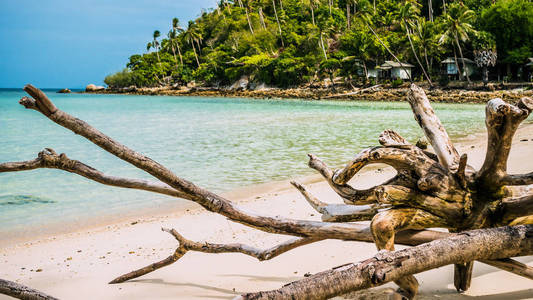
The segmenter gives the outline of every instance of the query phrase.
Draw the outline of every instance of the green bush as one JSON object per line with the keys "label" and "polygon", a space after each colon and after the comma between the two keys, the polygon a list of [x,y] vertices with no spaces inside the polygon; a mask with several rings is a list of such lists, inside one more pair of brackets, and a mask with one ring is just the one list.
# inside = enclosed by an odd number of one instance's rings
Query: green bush
{"label": "green bush", "polygon": [[104,82],[106,84],[110,87],[113,88],[119,88],[126,87],[134,85],[136,85],[135,74],[132,72],[127,68],[123,69],[123,70],[105,77]]}
{"label": "green bush", "polygon": [[403,84],[403,80],[401,79],[396,79],[392,81],[391,84],[392,87],[395,88],[399,87]]}

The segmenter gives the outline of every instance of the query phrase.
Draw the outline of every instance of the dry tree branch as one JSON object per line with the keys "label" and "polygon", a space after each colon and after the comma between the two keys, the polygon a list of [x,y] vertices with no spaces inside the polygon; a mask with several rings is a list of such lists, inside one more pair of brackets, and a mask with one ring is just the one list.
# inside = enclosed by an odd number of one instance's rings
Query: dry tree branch
{"label": "dry tree branch", "polygon": [[[240,253],[257,258],[260,261],[270,260],[282,254],[298,247],[324,240],[319,238],[294,238],[282,243],[267,249],[260,249],[244,244],[239,243],[225,244],[219,244],[204,242],[195,242],[187,239],[180,234],[174,229],[168,229],[162,228],[162,230],[171,234],[180,243],[173,254],[160,261],[122,275],[109,282],[111,284],[121,283],[147,274],[176,262],[189,251],[193,251],[207,253]],[[512,259],[502,259],[500,260],[481,260],[481,262],[533,280],[533,268]],[[448,237],[454,234],[443,234]]]}
{"label": "dry tree branch", "polygon": [[533,215],[533,192],[518,198],[507,199],[501,203],[501,216],[503,223],[509,223],[513,220],[523,216]]}
{"label": "dry tree branch", "polygon": [[24,285],[13,282],[8,280],[0,279],[0,294],[7,295],[18,299],[29,300],[59,300],[54,297],[37,290]]}
{"label": "dry tree branch", "polygon": [[273,247],[266,249],[260,249],[247,245],[238,243],[228,244],[201,243],[192,241],[187,239],[181,235],[174,229],[168,229],[162,228],[162,230],[171,234],[180,243],[174,253],[168,257],[160,261],[120,276],[112,280],[109,284],[121,283],[139,277],[163,267],[172,264],[178,260],[189,251],[193,251],[207,253],[240,253],[257,258],[260,261],[269,260],[295,248],[322,240],[318,238],[294,238]]}
{"label": "dry tree branch", "polygon": [[533,172],[525,174],[516,174],[510,175],[508,174],[501,179],[501,183],[505,185],[528,185],[533,184]]}
{"label": "dry tree branch", "polygon": [[63,153],[59,155],[51,148],[47,148],[38,153],[38,158],[28,161],[0,163],[0,173],[5,172],[10,172],[31,170],[41,168],[58,169],[77,174],[105,185],[126,188],[144,190],[180,198],[187,198],[187,195],[161,182],[154,182],[146,180],[125,178],[107,175],[98,170],[79,161],[70,159]]}
{"label": "dry tree branch", "polygon": [[329,222],[342,222],[365,221],[369,221],[378,213],[380,208],[390,207],[391,206],[370,205],[358,206],[342,204],[330,204],[322,202],[311,193],[301,184],[295,181],[291,181],[291,184],[300,191],[300,192],[311,206],[322,215],[321,217],[322,221]]}
{"label": "dry tree branch", "polygon": [[459,155],[445,129],[436,115],[424,91],[414,84],[411,84],[407,99],[410,104],[416,120],[420,126],[424,131],[426,136],[431,144],[441,164],[449,170],[453,170],[456,168],[459,161]]}
{"label": "dry tree branch", "polygon": [[527,118],[533,109],[533,99],[527,97],[523,97],[516,106],[507,103],[499,98],[493,99],[488,102],[486,108],[486,125],[488,132],[488,145],[485,160],[477,175],[478,179],[488,186],[495,186],[496,188],[504,184],[507,170],[507,164],[508,158],[511,148],[513,137],[521,122]]}
{"label": "dry tree branch", "polygon": [[350,292],[381,285],[401,278],[405,276],[450,264],[464,263],[479,259],[496,259],[514,256],[529,255],[533,254],[533,225],[524,225],[520,226],[493,228],[468,231],[453,236],[414,247],[393,252],[381,251],[374,257],[358,263],[349,263],[295,282],[286,285],[276,290],[244,294],[234,299],[255,299],[325,299]]}

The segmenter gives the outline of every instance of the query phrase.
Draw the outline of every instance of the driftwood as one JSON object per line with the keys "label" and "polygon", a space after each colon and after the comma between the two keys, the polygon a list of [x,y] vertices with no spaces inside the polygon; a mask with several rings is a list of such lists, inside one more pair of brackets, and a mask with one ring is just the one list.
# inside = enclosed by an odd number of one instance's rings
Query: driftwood
{"label": "driftwood", "polygon": [[336,94],[323,97],[321,98],[326,99],[327,99],[355,95],[368,91],[372,91],[377,89],[382,85],[378,84],[377,85],[373,85],[373,86],[361,89],[357,89],[356,91],[352,91],[352,92]]}
{"label": "driftwood", "polygon": [[362,262],[345,264],[332,269],[286,285],[278,290],[246,294],[234,298],[243,300],[276,299],[325,299],[352,291],[378,286],[394,280],[398,281],[408,275],[454,263],[465,263],[477,259],[492,259],[510,256],[533,255],[533,224],[513,227],[503,227],[491,229],[469,231],[451,237],[395,252],[381,251],[373,257]]}
{"label": "driftwood", "polygon": [[[412,84],[407,97],[417,121],[433,148],[434,153],[410,144],[397,133],[391,130],[384,131],[378,139],[381,146],[365,149],[342,168],[335,170],[310,153],[309,166],[319,172],[334,191],[344,200],[345,204],[326,204],[313,195],[301,184],[292,182],[311,206],[322,215],[322,222],[262,216],[250,213],[222,197],[177,176],[161,164],[123,145],[84,122],[60,110],[38,88],[28,85],[24,88],[33,98],[24,97],[19,101],[25,108],[36,110],[52,121],[82,136],[108,152],[154,176],[158,180],[152,181],[111,176],[48,148],[31,161],[0,163],[0,172],[24,171],[40,168],[55,168],[80,175],[103,184],[125,188],[139,189],[194,201],[207,210],[224,216],[231,220],[265,232],[289,235],[295,238],[266,250],[258,249],[242,244],[218,244],[194,242],[186,239],[173,229],[164,229],[175,237],[179,244],[174,253],[164,260],[120,276],[110,282],[117,283],[138,277],[175,262],[189,251],[198,251],[208,253],[239,252],[264,261],[300,246],[326,239],[335,239],[374,242],[387,263],[395,262],[397,252],[393,252],[395,243],[416,246],[410,250],[409,267],[380,265],[371,264],[374,268],[383,267],[387,275],[378,281],[394,281],[401,287],[400,293],[409,298],[416,296],[418,284],[412,274],[446,264],[455,264],[455,285],[458,290],[466,290],[470,286],[473,259],[533,280],[533,269],[509,258],[520,254],[531,254],[531,228],[527,226],[506,227],[502,229],[488,229],[501,226],[533,224],[533,192],[527,189],[512,188],[512,186],[533,184],[533,173],[507,175],[507,162],[513,136],[520,123],[528,117],[533,107],[533,99],[523,97],[516,106],[495,98],[487,103],[486,122],[489,134],[489,145],[485,162],[478,172],[468,165],[466,155],[460,156],[432,108],[423,90]],[[308,281],[288,285],[268,295],[292,295],[293,299],[329,297],[368,286],[341,283],[333,276],[323,275],[324,285],[317,285],[303,293],[301,289]],[[392,179],[372,188],[359,190],[348,183],[365,165],[383,162],[398,171]],[[445,249],[449,244],[466,242],[449,257],[440,258],[429,255],[430,259],[423,258],[427,253],[419,249]],[[350,278],[363,278],[356,266]],[[434,227],[447,228],[451,233],[427,230]],[[497,239],[498,247],[482,241]],[[467,250],[475,248],[482,254],[467,254]],[[370,227],[355,221],[371,220]],[[468,234],[460,233],[472,229],[482,229]],[[510,237],[512,232],[519,232],[524,234]]]}
{"label": "driftwood", "polygon": [[7,295],[18,299],[29,300],[57,300],[57,298],[48,295],[40,291],[34,289],[11,281],[0,279],[0,294]]}

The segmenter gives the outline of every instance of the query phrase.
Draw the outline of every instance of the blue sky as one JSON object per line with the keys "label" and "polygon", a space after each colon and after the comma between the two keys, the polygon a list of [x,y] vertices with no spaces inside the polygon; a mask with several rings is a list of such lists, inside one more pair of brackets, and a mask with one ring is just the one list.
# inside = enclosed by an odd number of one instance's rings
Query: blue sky
{"label": "blue sky", "polygon": [[0,39],[2,43],[0,50],[0,88],[14,87],[21,88],[27,83],[43,88],[81,88],[90,83],[103,84],[103,79],[106,75],[124,68],[130,55],[144,52],[154,30],[159,29],[164,36],[168,30],[173,17],[179,17],[181,25],[186,25],[188,21],[199,16],[202,10],[215,6],[216,0],[76,0],[0,0]]}

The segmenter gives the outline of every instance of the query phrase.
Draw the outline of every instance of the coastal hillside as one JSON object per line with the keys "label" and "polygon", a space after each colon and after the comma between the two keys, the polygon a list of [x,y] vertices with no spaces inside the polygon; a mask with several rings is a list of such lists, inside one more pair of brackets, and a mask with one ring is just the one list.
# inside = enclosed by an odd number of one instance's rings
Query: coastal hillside
{"label": "coastal hillside", "polygon": [[[468,81],[478,79],[527,80],[532,70],[527,66],[528,58],[533,56],[533,2],[526,0],[474,0],[456,1],[430,0],[426,1],[408,0],[239,0],[233,1],[221,0],[216,7],[202,12],[196,20],[182,25],[177,17],[168,21],[169,27],[156,29],[152,37],[147,37],[146,53],[132,54],[125,69],[106,77],[105,82],[111,88],[168,86],[179,87],[193,82],[197,85],[214,87],[247,85],[284,87],[304,85],[326,81],[335,82],[339,80],[348,85],[371,84],[383,79],[399,85],[401,79],[425,80],[444,84],[455,79]],[[394,68],[399,70],[405,76],[394,76]]]}

